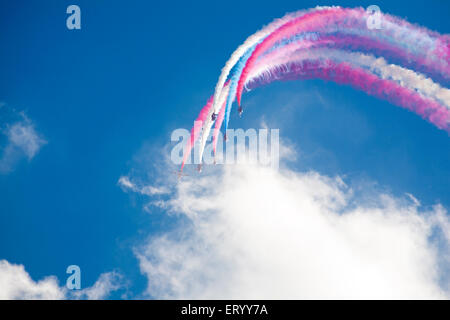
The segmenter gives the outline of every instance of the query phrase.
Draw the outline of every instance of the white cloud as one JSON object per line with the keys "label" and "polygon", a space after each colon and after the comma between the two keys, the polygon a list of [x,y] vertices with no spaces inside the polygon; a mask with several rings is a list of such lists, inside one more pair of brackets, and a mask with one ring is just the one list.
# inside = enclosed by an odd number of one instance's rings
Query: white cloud
{"label": "white cloud", "polygon": [[93,286],[83,289],[79,291],[71,291],[72,295],[79,299],[98,300],[107,298],[112,292],[117,290],[122,287],[122,275],[118,273],[113,271],[113,272],[104,273],[100,275],[99,279],[95,282]]}
{"label": "white cloud", "polygon": [[0,260],[0,299],[4,300],[7,299],[63,299],[65,296],[65,290],[59,287],[56,277],[47,277],[37,282],[33,281],[29,275],[25,270],[23,265],[12,264],[5,260]]}
{"label": "white cloud", "polygon": [[0,260],[0,300],[27,299],[60,300],[61,299],[103,299],[108,297],[112,291],[118,290],[121,286],[121,281],[122,277],[116,272],[112,272],[101,274],[99,278],[93,286],[80,290],[69,290],[63,286],[59,286],[57,278],[53,276],[50,276],[38,281],[34,281],[25,269],[23,265],[13,264],[5,260]]}
{"label": "white cloud", "polygon": [[46,141],[39,137],[34,128],[32,124],[27,121],[13,124],[8,129],[7,134],[10,144],[20,149],[27,157],[30,161],[34,157],[39,150],[46,142]]}
{"label": "white cloud", "polygon": [[118,183],[123,189],[124,190],[129,190],[140,194],[149,196],[166,194],[170,192],[168,188],[164,187],[156,187],[148,185],[141,186],[131,181],[129,177],[125,176],[121,176],[119,179]]}
{"label": "white cloud", "polygon": [[47,142],[36,131],[32,122],[26,117],[24,113],[18,113],[20,119],[13,122],[4,124],[3,133],[6,136],[7,140],[2,148],[2,152],[0,156],[0,173],[8,173],[13,169],[17,162],[25,156],[30,161]]}
{"label": "white cloud", "polygon": [[340,178],[332,179],[313,172],[299,173],[288,170],[276,171],[270,168],[242,166],[226,166],[221,174],[214,176],[199,176],[183,179],[177,186],[177,193],[162,205],[181,215],[179,227],[168,233],[153,237],[136,250],[141,270],[148,278],[147,295],[157,298],[267,299],[326,298],[357,298],[406,299],[449,298],[449,237],[431,237],[438,230],[449,236],[449,218],[440,205],[431,210],[421,210],[418,201],[399,199],[383,194],[373,194],[362,199],[371,199],[370,204],[360,203]]}

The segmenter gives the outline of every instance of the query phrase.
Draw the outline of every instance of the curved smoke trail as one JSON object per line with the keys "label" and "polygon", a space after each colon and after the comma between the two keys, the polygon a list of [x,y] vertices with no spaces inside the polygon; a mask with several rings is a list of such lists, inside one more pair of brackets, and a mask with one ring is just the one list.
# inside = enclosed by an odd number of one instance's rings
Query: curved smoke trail
{"label": "curved smoke trail", "polygon": [[223,69],[213,95],[197,117],[202,129],[193,129],[185,152],[182,169],[196,139],[200,139],[200,162],[206,142],[215,121],[213,133],[213,149],[215,154],[218,134],[223,123],[227,129],[232,105],[236,98],[240,106],[243,90],[248,87],[252,88],[278,80],[309,79],[315,78],[350,86],[414,112],[443,130],[450,132],[450,90],[437,83],[447,84],[450,79],[450,36],[442,35],[414,25],[395,17],[384,14],[380,16],[381,29],[370,30],[367,26],[368,13],[361,8],[353,9],[346,9],[338,7],[320,7],[313,9],[290,14],[272,23],[247,39],[233,54]]}
{"label": "curved smoke trail", "polygon": [[252,88],[278,80],[319,79],[331,81],[344,85],[349,85],[356,89],[364,91],[368,94],[388,101],[393,104],[407,109],[414,112],[434,124],[439,128],[450,132],[450,109],[434,100],[424,96],[418,92],[398,83],[398,82],[381,78],[374,74],[358,66],[354,66],[347,62],[338,62],[332,60],[322,59],[318,60],[306,60],[299,63],[294,62],[272,68],[269,72],[270,77],[262,77],[253,80]]}
{"label": "curved smoke trail", "polygon": [[240,104],[243,90],[248,74],[261,55],[282,40],[294,37],[298,34],[306,32],[334,33],[336,38],[354,36],[365,36],[367,42],[363,46],[369,42],[373,42],[372,46],[393,47],[396,51],[399,59],[403,56],[414,61],[417,66],[421,65],[449,80],[450,72],[448,61],[438,54],[442,39],[438,34],[412,25],[388,15],[380,15],[382,29],[372,30],[367,28],[368,14],[362,8],[354,9],[331,8],[322,10],[314,11],[291,20],[273,32],[257,45],[251,56],[247,61],[239,80],[237,95],[238,104]]}
{"label": "curved smoke trail", "polygon": [[220,95],[221,91],[230,72],[235,65],[241,58],[249,49],[262,41],[266,37],[270,34],[288,21],[295,18],[300,16],[308,12],[312,11],[325,9],[330,7],[318,7],[305,11],[299,11],[294,13],[290,13],[286,14],[283,18],[274,20],[274,21],[259,31],[252,35],[240,46],[234,51],[230,58],[227,62],[222,70],[221,74],[215,88],[213,99],[213,109],[216,113],[218,110],[216,105]]}

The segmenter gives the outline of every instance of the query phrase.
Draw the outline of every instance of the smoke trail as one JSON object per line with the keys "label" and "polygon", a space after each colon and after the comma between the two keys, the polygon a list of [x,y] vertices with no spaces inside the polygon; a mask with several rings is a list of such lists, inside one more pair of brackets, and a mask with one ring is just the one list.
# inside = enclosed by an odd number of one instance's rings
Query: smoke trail
{"label": "smoke trail", "polygon": [[[450,90],[441,87],[430,79],[423,76],[412,71],[395,65],[390,65],[382,58],[378,58],[368,55],[337,50],[323,49],[311,49],[293,54],[297,50],[307,48],[311,43],[299,43],[293,45],[290,49],[279,52],[275,51],[269,55],[264,56],[258,63],[259,68],[254,68],[253,73],[250,77],[248,83],[257,82],[261,80],[268,83],[278,79],[283,81],[283,77],[289,78],[289,73],[283,75],[281,71],[286,70],[286,66],[293,63],[300,64],[305,61],[309,63],[313,60],[326,60],[330,64],[346,62],[350,62],[362,69],[370,71],[373,75],[378,76],[383,80],[393,80],[399,87],[395,87],[394,83],[390,87],[398,88],[396,93],[402,92],[409,97],[415,97],[412,93],[416,92],[430,99],[428,100],[413,99],[412,101],[420,101],[427,111],[416,112],[442,129],[446,129],[446,121],[439,118],[435,120],[436,115],[436,110],[441,110],[441,106],[437,106],[436,102],[442,103],[447,109],[450,109]],[[224,110],[221,108],[219,116],[213,135],[214,150],[217,143],[217,136],[223,121],[222,115]],[[233,79],[232,78],[228,96],[227,105],[232,93]],[[435,116],[427,118],[425,114],[432,111]],[[401,106],[405,105],[398,101],[387,100]],[[354,71],[353,76],[359,75],[362,73]],[[382,96],[378,93],[372,95],[382,98]],[[319,78],[326,80],[333,80],[320,76]],[[371,79],[367,72],[365,79]],[[270,69],[278,71],[275,73],[271,72]],[[431,109],[425,102],[430,103]],[[415,111],[414,107],[408,109]],[[379,84],[377,81],[372,83]],[[401,90],[400,87],[407,90]],[[359,85],[353,84],[354,87]]]}
{"label": "smoke trail", "polygon": [[[431,54],[419,54],[404,50],[397,45],[387,42],[381,42],[361,32],[350,32],[347,30],[337,34],[335,32],[329,33],[325,32],[321,32],[314,41],[297,41],[298,35],[286,41],[282,41],[261,55],[262,57],[274,51],[284,52],[289,53],[288,47],[307,44],[311,47],[317,48],[320,47],[326,47],[332,49],[339,49],[351,51],[359,51],[376,55],[381,56],[387,59],[391,62],[408,68],[412,68],[442,82],[447,82],[450,72],[447,67],[447,63],[443,59],[439,58],[433,59]],[[258,60],[262,59],[259,56]]]}
{"label": "smoke trail", "polygon": [[269,55],[263,57],[258,63],[258,67],[254,68],[253,74],[251,78],[257,77],[269,69],[277,66],[295,62],[299,63],[303,60],[324,59],[330,59],[337,62],[347,62],[367,70],[383,79],[388,79],[393,80],[404,87],[417,92],[442,104],[450,109],[450,90],[442,87],[423,75],[402,67],[392,64],[388,64],[384,58],[377,58],[371,55],[363,54],[331,49],[312,49],[304,50],[306,46],[302,43],[294,44],[289,48],[287,47],[282,51],[273,52]]}
{"label": "smoke trail", "polygon": [[[183,159],[180,171],[181,173],[186,163],[189,156],[190,156],[195,143],[201,135],[202,139],[206,141],[209,134],[209,130],[205,137],[200,134],[208,122],[208,126],[212,126],[212,120],[210,125],[209,122],[210,118],[209,118],[213,103],[213,96],[211,96],[205,105],[201,110],[197,118],[194,123],[194,125],[191,130],[190,138],[187,142],[184,151]],[[229,81],[227,81],[224,86],[222,101],[228,95]],[[218,131],[220,130],[220,126],[223,121],[223,112],[221,112],[222,115],[218,118],[220,124],[217,130]],[[204,145],[200,148],[200,162],[203,154]]]}
{"label": "smoke trail", "polygon": [[[203,126],[203,131],[200,142],[200,146],[199,157],[200,161],[202,160],[203,156],[204,149],[211,130],[212,126],[214,122],[210,116],[212,110],[212,106],[210,106],[210,110],[206,119]],[[218,102],[222,107],[225,103],[228,95],[229,89],[229,82],[227,82],[226,85],[221,92]]]}
{"label": "smoke trail", "polygon": [[[299,49],[306,49],[311,43],[294,44],[287,50],[279,52],[275,51],[263,57],[252,71],[247,83],[255,87],[255,83],[268,83],[278,80],[290,80],[293,76],[301,78],[298,66],[306,63],[310,66],[317,66],[317,71],[323,69],[324,74],[317,74],[317,78],[327,80],[335,80],[324,75],[333,73],[342,74],[347,61],[357,66],[361,69],[348,69],[347,76],[367,80],[372,85],[377,86],[386,90],[384,95],[379,92],[374,93],[357,82],[346,82],[338,77],[336,82],[342,84],[349,84],[379,98],[385,99],[396,105],[403,106],[427,119],[441,129],[448,130],[448,114],[444,109],[450,110],[450,90],[442,87],[422,75],[401,67],[387,63],[384,59],[358,53],[345,52],[340,50],[320,49],[311,49],[298,52]],[[224,119],[225,110],[223,106],[219,114],[213,134],[213,140],[214,154],[218,133]],[[228,92],[224,91],[221,100],[224,106],[224,97],[227,93],[229,100],[232,93],[231,88],[233,79],[226,83]],[[201,160],[209,131],[207,127],[202,138],[200,156]],[[303,70],[304,79],[312,78],[314,68],[310,67]],[[392,99],[391,94],[396,95],[403,94],[406,98],[398,100]],[[331,66],[338,64],[342,68],[324,68],[325,61]],[[297,73],[292,72],[290,65],[296,66]],[[380,80],[392,80],[382,82],[374,81],[374,77]],[[428,98],[423,100],[422,95]],[[365,69],[370,72],[364,73]],[[439,105],[440,101],[444,106]],[[316,60],[316,64],[311,63]]]}
{"label": "smoke trail", "polygon": [[190,138],[187,142],[184,152],[183,159],[181,167],[180,172],[182,172],[187,160],[191,153],[193,147],[200,134],[202,128],[202,124],[203,124],[212,106],[213,101],[213,97],[211,96],[208,100],[206,104],[201,110],[196,120],[195,120],[193,128],[191,129],[191,133]]}
{"label": "smoke trail", "polygon": [[328,81],[332,81],[344,85],[349,85],[356,89],[364,91],[368,94],[387,101],[393,104],[407,109],[414,112],[435,125],[439,128],[450,132],[450,110],[444,106],[433,100],[422,96],[419,93],[404,87],[392,80],[381,79],[367,71],[358,67],[354,67],[346,62],[337,63],[331,60],[307,60],[300,63],[290,63],[283,66],[276,66],[269,71],[270,76],[253,79],[252,84],[252,88],[263,84],[267,84],[276,80],[320,79]]}
{"label": "smoke trail", "polygon": [[260,42],[266,37],[270,34],[288,21],[295,18],[312,11],[321,10],[325,9],[330,7],[319,7],[304,11],[300,11],[293,13],[289,13],[280,19],[277,19],[256,33],[251,36],[240,46],[234,51],[230,58],[227,62],[222,70],[221,74],[215,88],[214,96],[213,100],[214,100],[213,108],[214,112],[218,113],[218,107],[221,107],[216,103],[219,97],[222,89],[227,78],[230,72],[234,66],[245,53],[249,48],[253,47]]}
{"label": "smoke trail", "polygon": [[254,47],[249,48],[246,52],[240,59],[236,65],[234,73],[230,81],[230,87],[228,96],[226,101],[225,110],[225,131],[227,130],[228,126],[231,108],[232,104],[234,101],[236,94],[238,82],[241,75],[243,69],[248,59],[256,46],[252,46]]}
{"label": "smoke trail", "polygon": [[353,9],[331,8],[328,9],[309,13],[291,20],[266,37],[262,42],[257,45],[252,55],[247,61],[238,84],[237,95],[238,104],[240,104],[242,93],[246,79],[258,58],[278,42],[284,39],[288,39],[302,32],[317,32],[333,30],[345,34],[345,30],[359,30],[359,33],[367,33],[372,41],[393,45],[407,52],[411,55],[419,55],[422,61],[416,61],[423,64],[437,72],[442,74],[447,80],[450,77],[449,72],[449,67],[447,62],[439,59],[439,57],[433,54],[436,50],[439,40],[436,33],[420,28],[415,27],[407,23],[387,15],[383,15],[383,29],[374,31],[366,32],[367,29],[366,23],[367,15],[363,9]]}
{"label": "smoke trail", "polygon": [[225,114],[225,106],[221,106],[223,107],[221,108],[217,119],[215,123],[215,127],[213,133],[213,149],[214,159],[216,156],[217,138],[221,128],[222,124],[224,120]]}
{"label": "smoke trail", "polygon": [[[316,78],[351,86],[369,94],[410,110],[442,129],[449,131],[450,91],[432,80],[447,83],[450,79],[450,37],[411,24],[398,18],[385,14],[381,15],[382,30],[368,30],[367,25],[368,14],[361,8],[347,9],[336,7],[319,7],[314,9],[290,14],[272,23],[247,39],[232,55],[223,69],[215,88],[214,95],[200,113],[198,118],[202,125],[200,160],[202,158],[205,145],[215,119],[216,121],[213,136],[213,149],[215,154],[218,133],[224,121],[227,129],[234,98],[240,106],[243,89],[247,86],[254,87],[277,80],[302,79]],[[192,130],[188,148],[190,153],[192,145],[200,137],[199,130]],[[225,83],[231,72],[231,78]],[[212,117],[213,113],[219,118]]]}
{"label": "smoke trail", "polygon": [[237,91],[237,96],[238,104],[241,105],[241,99],[243,87],[246,81],[251,69],[256,62],[256,59],[267,50],[274,45],[275,45],[278,40],[285,38],[290,38],[285,36],[286,32],[285,30],[290,30],[295,22],[302,21],[306,21],[311,18],[321,14],[324,15],[330,12],[338,11],[343,9],[337,8],[332,8],[330,9],[325,9],[317,12],[313,11],[287,22],[269,35],[260,43],[256,45],[256,47],[251,56],[247,61],[245,66],[241,74],[241,78],[239,79]]}

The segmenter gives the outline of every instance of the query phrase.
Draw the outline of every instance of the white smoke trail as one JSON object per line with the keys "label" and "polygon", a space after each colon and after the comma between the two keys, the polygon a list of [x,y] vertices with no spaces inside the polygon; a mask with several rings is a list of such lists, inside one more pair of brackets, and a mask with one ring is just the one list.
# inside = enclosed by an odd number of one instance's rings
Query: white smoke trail
{"label": "white smoke trail", "polygon": [[[352,63],[371,71],[384,79],[395,80],[398,84],[438,101],[450,109],[450,95],[449,90],[444,88],[422,75],[396,65],[390,65],[383,59],[359,53],[347,53],[337,50],[324,52],[329,58]],[[323,31],[329,31],[335,29],[340,32],[351,34],[352,32],[363,33],[367,36],[374,37],[389,43],[394,43],[401,46],[409,52],[419,52],[426,60],[431,59],[433,64],[438,60],[432,53],[435,49],[439,34],[413,25],[389,15],[382,14],[382,31],[368,33],[369,30],[360,30],[345,23],[343,27],[334,23],[322,25]],[[223,68],[215,89],[212,106],[203,125],[200,153],[200,160],[202,159],[204,148],[213,124],[212,113],[218,114],[227,96],[223,90],[225,82],[231,70],[243,55],[253,46],[287,22],[310,12],[338,7],[317,7],[309,10],[295,12],[278,19],[251,36],[240,46],[233,53]],[[294,59],[301,59],[301,57],[295,56],[286,61],[275,61],[267,59],[265,65],[261,64],[260,69],[250,71],[245,83],[247,83],[268,72],[275,67],[281,67]],[[365,22],[368,17],[368,13],[356,10],[347,12],[347,18],[364,19]],[[304,59],[308,54],[311,58],[314,53],[321,53],[315,50],[308,53],[302,53]],[[438,61],[443,67],[448,67],[446,61]],[[282,48],[281,54],[286,54]]]}
{"label": "white smoke trail", "polygon": [[318,6],[308,10],[304,10],[286,14],[283,18],[277,19],[251,36],[233,52],[231,56],[223,68],[220,76],[215,88],[212,107],[203,126],[203,131],[200,150],[200,159],[202,159],[203,151],[206,144],[206,141],[212,127],[213,122],[212,117],[212,113],[218,114],[223,104],[222,96],[224,100],[227,96],[222,94],[225,82],[231,70],[245,52],[250,48],[284,24],[292,19],[303,15],[313,11],[328,9],[334,7],[324,7]]}
{"label": "white smoke trail", "polygon": [[408,89],[415,91],[424,96],[432,99],[440,103],[450,110],[450,90],[442,87],[431,79],[421,74],[411,70],[394,64],[389,64],[383,57],[377,58],[368,54],[350,52],[336,49],[311,49],[305,50],[307,47],[300,44],[296,47],[304,50],[292,53],[297,49],[293,46],[288,50],[284,51],[280,51],[275,54],[270,56],[270,63],[262,59],[257,65],[247,83],[269,75],[270,70],[280,67],[288,63],[299,62],[306,60],[331,59],[337,62],[347,62],[351,64],[365,69],[375,74],[384,80],[391,80]]}
{"label": "white smoke trail", "polygon": [[270,34],[281,26],[287,22],[292,19],[303,15],[309,12],[326,9],[332,7],[322,7],[318,6],[318,7],[312,9],[300,11],[293,13],[288,13],[283,17],[274,21],[259,31],[252,35],[241,45],[234,51],[229,59],[223,68],[220,76],[215,88],[212,111],[213,109],[216,114],[220,111],[221,105],[217,101],[219,97],[226,80],[231,70],[234,66],[245,53],[248,49],[255,45],[261,40]]}
{"label": "white smoke trail", "polygon": [[[295,48],[293,45],[290,50],[276,52],[266,59],[261,59],[252,71],[248,78],[247,83],[266,77],[270,77],[270,71],[279,68],[283,68],[286,64],[295,62],[298,63],[305,60],[313,60],[330,59],[339,62],[347,62],[351,64],[365,69],[375,74],[384,80],[391,80],[406,88],[438,102],[450,110],[450,90],[442,87],[430,79],[421,74],[405,68],[392,64],[388,64],[384,58],[377,58],[371,55],[350,52],[341,50],[321,48],[322,49],[307,49],[308,47],[301,43],[297,47],[306,50],[295,52]],[[214,122],[209,115],[205,121],[200,142],[200,149],[199,156],[200,162],[203,157],[203,152]],[[228,95],[229,86],[225,86],[224,90],[222,90],[218,102],[222,107]]]}
{"label": "white smoke trail", "polygon": [[[207,140],[211,131],[212,126],[214,122],[211,116],[209,115],[205,121],[204,125],[203,126],[203,130],[200,142],[199,158],[201,163],[203,156],[204,149],[206,145]],[[223,106],[227,98],[229,90],[229,85],[226,85],[221,92],[220,96],[218,101],[220,106]]]}

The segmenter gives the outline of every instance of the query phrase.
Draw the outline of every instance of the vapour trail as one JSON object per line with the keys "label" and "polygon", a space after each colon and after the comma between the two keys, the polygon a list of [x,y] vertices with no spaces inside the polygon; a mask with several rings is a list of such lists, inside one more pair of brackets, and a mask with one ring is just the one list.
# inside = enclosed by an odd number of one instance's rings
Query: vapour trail
{"label": "vapour trail", "polygon": [[182,168],[196,140],[200,139],[200,150],[199,155],[201,161],[206,141],[214,123],[213,138],[213,149],[215,154],[218,134],[223,123],[227,129],[232,105],[236,98],[240,106],[243,91],[247,86],[251,88],[277,80],[306,79],[316,78],[347,85],[412,111],[444,130],[449,131],[450,91],[441,85],[450,82],[450,36],[442,35],[386,14],[381,14],[381,30],[372,30],[367,27],[368,13],[361,8],[351,9],[336,7],[318,7],[313,9],[289,14],[275,21],[248,38],[231,56],[222,70],[213,95],[201,111],[197,119],[201,125],[201,129],[193,128],[183,162]]}

